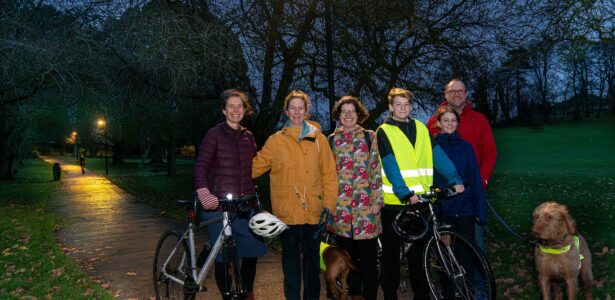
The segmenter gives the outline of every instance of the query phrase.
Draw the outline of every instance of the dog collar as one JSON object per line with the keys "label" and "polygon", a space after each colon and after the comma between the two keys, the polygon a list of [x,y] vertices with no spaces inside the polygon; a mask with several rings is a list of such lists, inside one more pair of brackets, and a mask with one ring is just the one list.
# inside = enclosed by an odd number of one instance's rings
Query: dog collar
{"label": "dog collar", "polygon": [[573,245],[574,244],[577,249],[578,251],[579,249],[580,260],[584,260],[584,256],[580,253],[580,244],[579,237],[575,235],[571,238],[573,239],[572,243],[568,245],[561,248],[550,248],[539,245],[540,250],[544,253],[555,254],[561,254],[565,253],[569,251],[572,244]]}

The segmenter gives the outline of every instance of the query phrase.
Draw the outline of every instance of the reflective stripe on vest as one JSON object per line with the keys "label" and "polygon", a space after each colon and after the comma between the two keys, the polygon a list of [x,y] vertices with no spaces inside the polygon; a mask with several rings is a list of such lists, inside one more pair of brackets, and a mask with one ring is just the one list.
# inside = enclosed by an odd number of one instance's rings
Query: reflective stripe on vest
{"label": "reflective stripe on vest", "polygon": [[[431,142],[427,128],[420,122],[415,119],[416,129],[416,140],[414,148],[405,134],[396,126],[388,124],[383,124],[378,128],[383,130],[387,136],[392,148],[394,156],[400,169],[401,175],[407,187],[416,194],[423,194],[428,191],[433,182],[433,166]],[[403,204],[401,202],[393,192],[393,186],[386,176],[381,160],[381,168],[383,187],[384,204],[395,205]]]}

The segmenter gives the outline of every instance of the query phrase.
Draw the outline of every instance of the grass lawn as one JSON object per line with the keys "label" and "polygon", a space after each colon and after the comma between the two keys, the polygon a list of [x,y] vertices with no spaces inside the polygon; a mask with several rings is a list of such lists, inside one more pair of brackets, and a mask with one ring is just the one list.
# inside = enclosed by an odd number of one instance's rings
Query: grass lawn
{"label": "grass lawn", "polygon": [[57,184],[52,181],[51,165],[36,159],[26,161],[25,166],[18,168],[17,180],[0,182],[0,231],[2,235],[0,242],[0,299],[113,299],[100,285],[93,283],[91,279],[81,271],[78,265],[68,258],[55,242],[54,230],[58,228],[60,222],[51,214],[46,211],[47,200]]}
{"label": "grass lawn", "polygon": [[[494,130],[499,153],[495,171],[487,190],[490,201],[507,222],[523,236],[530,232],[532,210],[543,201],[557,201],[568,206],[570,213],[577,222],[578,229],[587,239],[592,253],[594,278],[596,283],[593,291],[595,299],[606,299],[615,296],[615,233],[613,229],[615,210],[615,156],[611,154],[615,146],[615,121],[611,119],[578,123],[566,123],[548,126],[539,131],[528,128],[504,128]],[[534,263],[534,248],[513,238],[491,215],[489,219],[488,254],[498,281],[498,298],[540,299]]]}

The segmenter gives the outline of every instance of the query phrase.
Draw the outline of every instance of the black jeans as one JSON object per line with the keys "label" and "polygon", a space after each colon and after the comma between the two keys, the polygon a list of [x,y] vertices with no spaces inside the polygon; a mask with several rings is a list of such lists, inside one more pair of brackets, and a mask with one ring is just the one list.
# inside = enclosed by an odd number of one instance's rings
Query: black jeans
{"label": "black jeans", "polygon": [[[241,259],[241,279],[243,287],[247,292],[253,292],[253,286],[255,278],[256,269],[257,263],[257,257],[245,257]],[[225,294],[223,293],[230,290],[230,285],[232,280],[229,276],[228,270],[224,266],[224,262],[215,262],[215,277],[216,283],[221,294]],[[225,282],[225,276],[227,277]],[[224,286],[226,282],[227,286]]]}
{"label": "black jeans", "polygon": [[[313,238],[314,233],[319,229],[319,225],[302,224],[304,225],[290,225],[288,229],[281,234],[282,256],[282,263],[284,278],[284,291],[286,299],[291,300],[297,300],[301,299],[300,294],[302,275],[304,288],[303,295],[303,300],[318,300],[320,295],[320,279],[319,274],[320,270],[319,253],[320,240]],[[300,257],[303,252],[303,258]]]}
{"label": "black jeans", "polygon": [[385,300],[397,300],[397,292],[400,282],[400,253],[401,241],[399,237],[392,227],[392,223],[395,217],[404,206],[402,205],[385,205],[381,211],[381,216],[383,229],[383,233],[381,236],[382,247],[381,268],[381,282]]}
{"label": "black jeans", "polygon": [[348,238],[337,236],[338,246],[348,251],[355,267],[359,268],[360,272],[357,272],[352,270],[348,276],[350,295],[355,296],[361,295],[367,300],[374,300],[377,298],[378,286],[377,251],[377,238],[361,240],[353,240],[352,238]]}

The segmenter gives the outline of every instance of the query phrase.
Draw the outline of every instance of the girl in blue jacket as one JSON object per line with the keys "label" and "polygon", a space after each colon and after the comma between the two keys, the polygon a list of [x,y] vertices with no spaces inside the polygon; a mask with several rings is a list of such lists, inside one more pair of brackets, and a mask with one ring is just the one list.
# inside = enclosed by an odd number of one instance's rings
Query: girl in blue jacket
{"label": "girl in blue jacket", "polygon": [[[457,128],[459,123],[459,117],[458,113],[448,106],[438,108],[437,114],[437,126],[442,130],[435,138],[438,144],[444,151],[455,166],[459,175],[466,186],[464,192],[453,197],[437,203],[438,213],[444,223],[451,225],[460,233],[467,237],[469,241],[474,241],[475,222],[483,226],[486,221],[486,202],[481,180],[480,172],[472,146],[467,142],[463,140],[457,132]],[[447,181],[436,169],[434,173],[434,185],[444,189],[447,185]]]}

